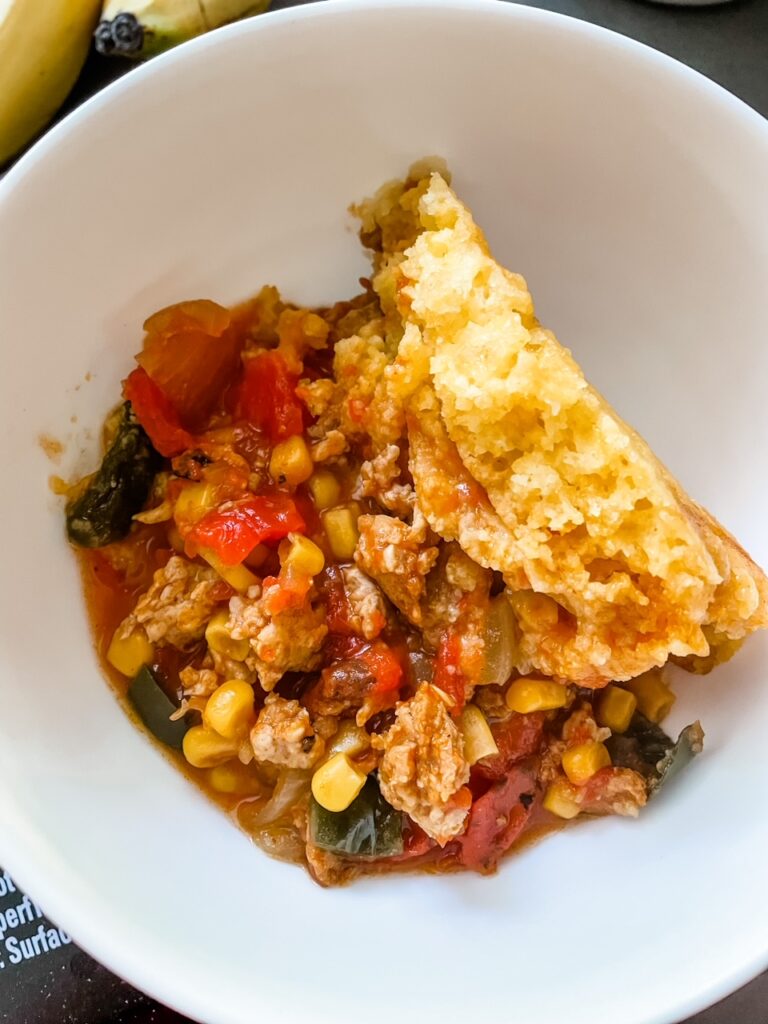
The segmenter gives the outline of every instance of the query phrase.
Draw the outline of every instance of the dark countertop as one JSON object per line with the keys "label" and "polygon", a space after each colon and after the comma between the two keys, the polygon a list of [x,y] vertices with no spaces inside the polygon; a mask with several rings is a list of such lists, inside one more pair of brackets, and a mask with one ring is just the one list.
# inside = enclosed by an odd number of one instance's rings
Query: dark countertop
{"label": "dark countertop", "polygon": [[768,2],[764,0],[742,0],[703,7],[683,7],[638,0],[526,0],[527,5],[554,10],[598,24],[641,41],[696,69],[720,84],[768,117]]}
{"label": "dark countertop", "polygon": [[[598,24],[639,40],[690,65],[730,90],[764,115],[768,116],[768,0],[741,0],[708,7],[676,7],[638,0],[525,0],[529,5],[554,10]],[[160,1007],[113,976],[72,945],[66,944],[24,964],[13,972],[0,970],[0,1021],[4,1024],[183,1024],[183,1018]],[[768,972],[727,999],[691,1019],[687,1024],[768,1024]],[[69,110],[125,71],[126,64],[94,55],[90,58],[63,112]],[[274,0],[273,9],[293,6],[292,0]],[[0,896],[17,902],[20,894],[0,891]]]}

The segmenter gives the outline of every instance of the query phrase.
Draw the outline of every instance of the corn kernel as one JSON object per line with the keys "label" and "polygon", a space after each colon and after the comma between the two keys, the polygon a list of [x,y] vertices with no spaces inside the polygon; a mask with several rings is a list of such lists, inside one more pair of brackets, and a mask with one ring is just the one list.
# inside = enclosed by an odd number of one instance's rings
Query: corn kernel
{"label": "corn kernel", "polygon": [[366,774],[353,765],[345,753],[340,752],[321,765],[314,773],[311,783],[312,794],[319,805],[328,811],[339,812],[346,810],[358,795],[366,781]]}
{"label": "corn kernel", "polygon": [[211,768],[237,757],[241,742],[225,738],[204,725],[199,725],[191,727],[186,733],[183,740],[183,752],[188,763],[195,767],[202,768]]}
{"label": "corn kernel", "polygon": [[190,484],[182,489],[176,501],[174,508],[174,518],[176,523],[193,524],[197,522],[208,512],[215,508],[218,504],[216,487],[212,483],[199,482]]}
{"label": "corn kernel", "polygon": [[325,564],[325,558],[321,549],[310,539],[300,534],[291,533],[281,544],[279,548],[280,559],[282,567],[299,575],[312,577],[321,572]]}
{"label": "corn kernel", "polygon": [[309,449],[302,435],[295,435],[277,444],[272,452],[269,465],[269,471],[273,480],[295,486],[309,479],[314,467]]}
{"label": "corn kernel", "polygon": [[599,724],[610,729],[612,733],[619,734],[624,733],[629,726],[637,706],[636,697],[629,691],[617,686],[610,685],[599,694],[596,703],[596,716]]}
{"label": "corn kernel", "polygon": [[244,593],[252,586],[259,584],[259,579],[242,564],[231,566],[225,565],[211,549],[201,547],[197,553],[235,590]]}
{"label": "corn kernel", "polygon": [[250,645],[247,639],[234,639],[230,634],[227,628],[229,614],[227,610],[222,610],[213,615],[205,630],[205,638],[208,645],[211,650],[223,656],[240,662],[244,661],[250,650]]}
{"label": "corn kernel", "polygon": [[265,543],[258,543],[245,558],[243,564],[252,569],[259,569],[266,560],[270,553],[270,549]]}
{"label": "corn kernel", "polygon": [[664,680],[660,670],[651,670],[621,685],[633,693],[636,698],[638,708],[646,718],[655,723],[660,723],[670,711],[675,701],[675,696]]}
{"label": "corn kernel", "polygon": [[562,779],[555,779],[548,788],[543,800],[543,807],[555,815],[564,819],[571,819],[577,816],[581,808],[574,798],[572,790],[568,783]]}
{"label": "corn kernel", "polygon": [[242,680],[234,679],[226,682],[217,688],[207,701],[203,714],[204,724],[226,739],[242,738],[253,721],[254,715],[254,694],[252,686]]}
{"label": "corn kernel", "polygon": [[602,742],[588,741],[564,750],[562,757],[562,767],[569,781],[575,785],[581,785],[585,783],[599,770],[611,764],[610,754]]}
{"label": "corn kernel", "polygon": [[339,481],[331,471],[326,469],[320,469],[315,471],[309,480],[307,485],[315,505],[320,510],[331,508],[338,503],[341,492],[341,486]]}
{"label": "corn kernel", "polygon": [[324,527],[333,555],[340,560],[349,560],[353,558],[359,536],[356,509],[348,506],[327,510],[322,517]]}
{"label": "corn kernel", "polygon": [[506,694],[506,703],[511,710],[521,713],[530,713],[536,711],[556,709],[565,706],[568,701],[567,686],[545,679],[529,677],[515,680],[509,687]]}
{"label": "corn kernel", "polygon": [[111,641],[106,656],[109,663],[125,676],[131,678],[136,675],[143,665],[151,663],[154,653],[154,647],[143,633],[134,633],[126,637],[119,637],[117,631]]}
{"label": "corn kernel", "polygon": [[208,774],[208,781],[212,788],[218,792],[228,794],[233,794],[237,792],[239,787],[239,778],[237,773],[234,769],[234,765],[226,764],[222,764],[209,769]]}
{"label": "corn kernel", "polygon": [[468,704],[461,713],[460,726],[464,741],[464,753],[466,761],[471,766],[481,759],[498,753],[498,748],[488,723],[481,710],[475,704]]}
{"label": "corn kernel", "polygon": [[556,627],[559,619],[559,607],[556,601],[547,595],[535,593],[528,591],[513,592],[510,599],[520,624],[534,632]]}
{"label": "corn kernel", "polygon": [[236,761],[215,766],[209,769],[207,777],[209,785],[217,792],[225,794],[238,794],[257,793],[261,791],[263,787],[253,773],[252,769],[247,768]]}

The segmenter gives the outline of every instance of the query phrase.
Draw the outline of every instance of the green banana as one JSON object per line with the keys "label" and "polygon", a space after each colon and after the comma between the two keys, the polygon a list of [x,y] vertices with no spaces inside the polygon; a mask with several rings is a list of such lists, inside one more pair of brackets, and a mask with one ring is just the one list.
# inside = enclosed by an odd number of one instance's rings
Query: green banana
{"label": "green banana", "polygon": [[45,126],[66,97],[78,76],[88,53],[92,32],[98,19],[100,0],[6,0],[0,3],[0,166],[10,159]]}
{"label": "green banana", "polygon": [[112,54],[139,59],[145,59],[205,32],[241,18],[261,13],[269,6],[270,0],[106,0],[99,23],[94,34],[96,49],[103,54]]}

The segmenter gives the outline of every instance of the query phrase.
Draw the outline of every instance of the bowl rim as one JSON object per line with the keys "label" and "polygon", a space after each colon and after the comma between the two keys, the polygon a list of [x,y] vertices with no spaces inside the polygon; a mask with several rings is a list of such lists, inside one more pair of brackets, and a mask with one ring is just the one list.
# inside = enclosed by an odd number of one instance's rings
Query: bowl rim
{"label": "bowl rim", "polygon": [[[719,107],[742,124],[743,129],[764,142],[768,153],[768,120],[748,104],[695,69],[645,43],[580,18],[507,0],[316,0],[232,23],[182,44],[134,68],[93,95],[44,134],[0,179],[0,214],[25,176],[63,142],[74,128],[129,91],[142,87],[168,66],[181,65],[196,52],[226,45],[226,40],[237,35],[268,33],[274,25],[350,14],[361,17],[382,11],[429,12],[433,17],[449,10],[470,17],[478,12],[514,22],[549,23],[597,45],[623,52],[626,58],[677,81],[697,87],[705,102]],[[44,904],[46,914],[69,931],[71,925],[77,944],[110,970],[156,1000],[202,1024],[227,1024],[235,1018],[222,1017],[213,993],[190,994],[175,987],[170,973],[149,962],[109,923],[93,893],[83,885],[76,872],[37,842],[37,835],[20,814],[12,829],[0,828],[0,863],[21,886]],[[768,968],[768,932],[764,948],[738,969],[708,980],[693,993],[632,1024],[672,1024],[681,1021],[724,998]],[[15,838],[5,842],[11,830]]]}
{"label": "bowl rim", "polygon": [[273,24],[328,16],[329,12],[359,14],[369,11],[397,10],[463,11],[470,15],[478,11],[494,12],[502,17],[523,18],[533,22],[559,22],[564,29],[600,41],[609,42],[651,66],[667,69],[699,87],[709,99],[729,109],[731,113],[768,142],[768,119],[746,102],[696,69],[652,46],[617,31],[571,15],[531,6],[516,0],[313,0],[243,19],[205,33],[137,65],[96,92],[41,135],[35,142],[0,178],[0,203],[4,201],[27,172],[64,138],[74,125],[87,119],[103,106],[168,65],[186,60],[186,54],[217,45],[226,38],[242,33],[268,31]]}

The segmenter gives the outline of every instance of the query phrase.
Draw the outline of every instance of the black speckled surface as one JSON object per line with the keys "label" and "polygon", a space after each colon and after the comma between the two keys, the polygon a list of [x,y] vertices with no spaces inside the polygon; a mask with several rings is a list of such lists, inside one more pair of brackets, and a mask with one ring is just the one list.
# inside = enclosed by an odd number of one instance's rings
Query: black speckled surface
{"label": "black speckled surface", "polygon": [[[57,940],[50,937],[53,926],[34,909],[21,911],[24,920],[10,925],[4,916],[23,904],[24,898],[0,868],[0,1024],[183,1024],[184,1019],[126,985],[57,932],[59,945],[46,951],[43,945],[54,946]],[[763,114],[768,116],[768,0],[741,0],[716,6],[680,8],[637,0],[527,0],[533,6],[552,9],[602,25],[642,41],[681,60],[720,83]],[[768,1024],[768,972],[727,999],[691,1019],[687,1024]],[[92,55],[62,113],[69,110],[128,69],[129,65]],[[272,8],[291,7],[291,0],[276,0]],[[37,938],[37,953],[33,938],[42,926],[46,939]],[[24,960],[22,950],[37,954]]]}

